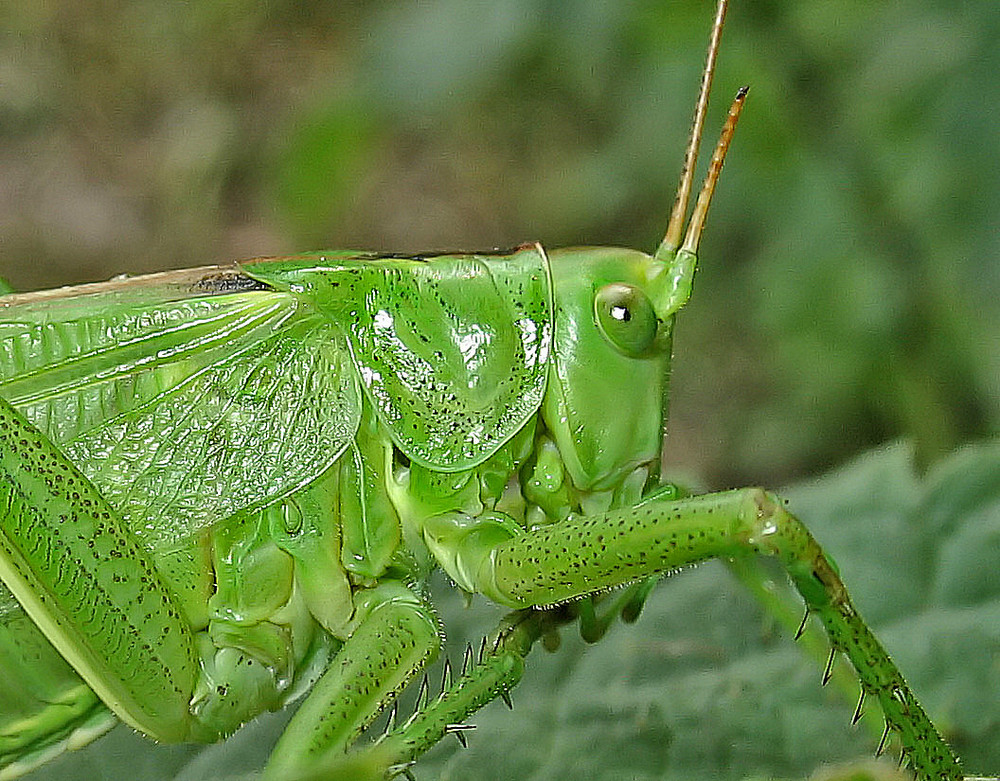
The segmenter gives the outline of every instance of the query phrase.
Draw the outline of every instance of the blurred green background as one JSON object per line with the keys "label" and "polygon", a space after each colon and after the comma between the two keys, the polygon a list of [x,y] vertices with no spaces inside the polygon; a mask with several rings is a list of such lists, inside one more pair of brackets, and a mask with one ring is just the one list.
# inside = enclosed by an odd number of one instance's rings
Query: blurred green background
{"label": "blurred green background", "polygon": [[[674,189],[713,11],[711,0],[557,2],[552,0],[386,2],[6,0],[0,9],[0,273],[22,290],[305,249],[351,247],[404,251],[509,246],[536,238],[546,245],[615,244],[652,250],[661,236]],[[993,1],[735,0],[729,17],[708,128],[714,137],[735,88],[750,83],[751,96],[710,217],[695,296],[679,323],[667,462],[711,487],[754,482],[777,484],[822,470],[870,445],[901,437],[915,441],[923,465],[959,444],[1000,431],[1000,134],[996,132],[1000,73],[1000,5]]]}

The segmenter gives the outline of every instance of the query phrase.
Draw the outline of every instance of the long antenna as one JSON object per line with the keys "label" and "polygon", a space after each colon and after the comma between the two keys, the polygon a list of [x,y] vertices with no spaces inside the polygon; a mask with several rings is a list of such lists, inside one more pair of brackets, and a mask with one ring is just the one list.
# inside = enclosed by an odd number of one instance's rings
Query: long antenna
{"label": "long antenna", "polygon": [[680,244],[698,156],[710,91],[720,44],[722,29],[728,5],[728,0],[719,0],[711,36],[705,68],[703,72],[700,94],[696,106],[689,143],[687,148],[681,177],[665,236],[655,256],[662,257],[675,254]]}
{"label": "long antenna", "polygon": [[722,131],[714,151],[710,166],[694,209],[681,250],[696,255],[707,212],[723,165],[724,160],[735,131],[737,122],[749,90],[748,85],[739,89],[731,105]]}

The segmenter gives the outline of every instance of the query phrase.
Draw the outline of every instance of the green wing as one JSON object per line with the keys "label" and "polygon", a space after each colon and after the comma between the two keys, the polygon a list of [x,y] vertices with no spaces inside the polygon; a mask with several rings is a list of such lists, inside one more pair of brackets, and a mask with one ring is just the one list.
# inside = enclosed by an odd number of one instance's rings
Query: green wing
{"label": "green wing", "polygon": [[544,393],[552,338],[551,292],[546,258],[538,245],[527,245],[509,253],[440,255],[424,257],[404,257],[341,253],[324,253],[241,265],[246,274],[277,288],[294,291],[314,302],[345,330],[362,384],[397,447],[415,462],[445,472],[472,468],[493,455],[538,410]]}
{"label": "green wing", "polygon": [[147,546],[166,546],[241,509],[267,504],[314,479],[344,451],[356,431],[360,417],[360,393],[344,336],[313,308],[288,294],[257,290],[210,295],[203,290],[242,286],[234,273],[222,284],[176,284],[183,273],[164,280],[157,277],[0,299],[0,391],[73,460],[122,513]]}

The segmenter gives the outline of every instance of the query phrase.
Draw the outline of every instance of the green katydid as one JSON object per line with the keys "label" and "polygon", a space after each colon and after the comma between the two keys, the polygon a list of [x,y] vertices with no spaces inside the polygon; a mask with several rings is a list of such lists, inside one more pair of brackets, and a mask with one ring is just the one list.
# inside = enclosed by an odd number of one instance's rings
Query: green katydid
{"label": "green katydid", "polygon": [[[960,766],[851,602],[834,568],[800,522],[760,488],[686,497],[658,475],[673,317],[689,297],[704,220],[746,92],[736,97],[689,224],[684,224],[726,2],[721,0],[680,186],[665,238],[655,254],[606,247],[547,251],[533,244],[505,253],[394,256],[332,251],[0,298],[0,507],[0,649],[0,779],[13,778],[66,747],[95,738],[118,718],[159,741],[219,740],[259,713],[305,697],[272,755],[264,778],[382,778],[398,774],[489,700],[508,696],[534,643],[572,620],[596,640],[616,616],[636,617],[658,573],[709,558],[761,554],[779,559],[838,651],[850,659],[919,778],[959,778]],[[423,584],[438,566],[461,588],[513,609],[476,657],[447,677],[440,694],[370,745],[356,738],[435,655],[441,639]]]}

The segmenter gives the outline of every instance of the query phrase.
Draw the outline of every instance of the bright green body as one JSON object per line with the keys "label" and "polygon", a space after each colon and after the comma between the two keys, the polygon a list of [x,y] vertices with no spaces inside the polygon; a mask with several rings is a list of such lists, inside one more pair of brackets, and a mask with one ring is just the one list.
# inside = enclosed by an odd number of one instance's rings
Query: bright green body
{"label": "bright green body", "polygon": [[583,249],[546,253],[531,244],[507,254],[413,259],[330,253],[185,272],[5,299],[0,337],[0,433],[3,503],[0,575],[32,619],[5,592],[1,628],[0,778],[13,777],[65,746],[84,743],[113,723],[98,698],[118,717],[159,741],[218,740],[264,710],[280,707],[319,680],[277,749],[268,776],[380,777],[407,762],[520,677],[523,657],[537,638],[566,619],[565,611],[529,612],[498,633],[488,654],[429,707],[374,748],[343,755],[358,733],[437,650],[439,629],[421,584],[440,565],[460,587],[514,608],[552,605],[637,581],[604,617],[582,610],[583,631],[596,638],[620,609],[637,610],[648,591],[642,579],[694,560],[756,552],[779,556],[836,644],[856,662],[867,692],[878,697],[916,767],[956,775],[957,767],[891,663],[846,601],[846,592],[805,530],[760,490],[679,500],[657,477],[672,323],[692,258],[666,262],[631,250]]}
{"label": "bright green body", "polygon": [[[171,691],[152,691],[159,676],[127,659],[120,670],[103,666],[84,649],[92,639],[67,636],[58,647],[77,666],[83,665],[94,689],[118,678],[139,678],[132,692],[100,691],[119,716],[159,740],[217,739],[266,708],[279,707],[326,664],[332,651],[353,632],[368,591],[386,592],[385,580],[419,581],[430,563],[411,510],[406,533],[419,549],[403,554],[401,514],[389,498],[390,486],[401,506],[416,505],[405,482],[386,473],[393,455],[389,432],[375,417],[370,396],[362,397],[358,370],[351,364],[344,329],[331,327],[326,317],[294,295],[257,290],[232,293],[213,270],[136,281],[92,294],[14,297],[3,324],[3,395],[79,465],[121,514],[122,526],[142,550],[125,551],[117,538],[95,554],[94,580],[128,584],[157,577],[174,602],[168,638],[183,638],[173,646],[145,637],[146,646],[158,646],[172,681]],[[0,735],[21,734],[23,747],[9,737],[1,755],[6,762],[75,727],[88,728],[92,709],[53,707],[47,703],[75,691],[91,707],[95,701],[65,665],[42,680],[43,692],[11,692],[2,698]],[[538,402],[518,386],[510,392],[527,399],[524,415],[486,445],[503,478],[484,487],[482,500],[495,504],[511,470],[509,449],[531,447],[525,436],[495,454],[537,412]],[[1,631],[16,641],[35,629],[8,598]],[[433,475],[414,464],[410,470],[420,501],[434,508]],[[544,321],[550,321],[547,280],[539,253],[530,254]],[[81,563],[96,535],[92,524],[74,532],[73,558]],[[481,500],[476,491],[455,492],[438,492],[458,509]],[[129,615],[128,627],[165,626],[163,616]],[[30,665],[12,642],[5,671]],[[240,653],[256,660],[260,676],[239,674]],[[534,384],[542,389],[549,345],[546,336],[541,359]],[[122,571],[98,571],[114,547]],[[43,574],[21,590],[54,591]],[[483,466],[460,476],[467,482],[492,476]],[[107,631],[108,614],[96,621],[111,645],[122,642]],[[83,596],[69,592],[66,611],[77,611]],[[14,562],[3,579],[8,583],[26,568]],[[388,260],[376,270],[421,264]],[[34,526],[41,535],[56,541],[56,533]],[[114,659],[115,651],[106,647],[96,655]],[[142,571],[142,561],[154,565],[156,574]],[[212,697],[223,686],[234,696]],[[373,265],[361,260],[355,272]]]}
{"label": "bright green body", "polygon": [[[552,361],[553,321],[549,259],[534,245],[507,255],[445,257],[427,261],[329,254],[243,266],[257,281],[234,269],[182,272],[92,288],[8,297],[0,339],[3,358],[0,394],[28,419],[11,418],[9,425],[41,433],[37,459],[68,457],[82,470],[91,499],[37,498],[47,489],[32,482],[42,470],[17,446],[6,451],[5,474],[18,477],[5,527],[3,577],[27,606],[31,594],[47,594],[58,606],[31,605],[28,610],[116,715],[159,741],[218,740],[263,710],[277,708],[304,689],[357,627],[371,603],[415,597],[432,567],[440,564],[465,588],[479,591],[465,551],[483,552],[466,538],[506,539],[586,498],[608,505],[617,490],[620,505],[637,501],[659,454],[660,404],[668,354],[646,359],[635,379],[651,391],[623,438],[602,429],[574,440],[564,411],[578,408],[571,395],[579,365]],[[42,691],[21,691],[21,674],[0,711],[3,761],[26,765],[77,730],[75,744],[108,723],[90,691],[47,645],[10,598],[2,626],[5,671],[32,665],[18,644],[30,636],[53,660]],[[640,253],[598,250],[574,253],[564,265],[572,275],[582,258],[617,271],[620,281],[641,281],[648,257]],[[154,614],[142,606],[143,587],[156,580],[169,598]],[[556,441],[578,455],[569,460],[579,498],[566,483]],[[88,575],[64,591],[66,556]],[[53,514],[76,519],[71,533],[38,523]],[[86,602],[95,585],[136,593]],[[92,518],[106,499],[116,527]],[[149,654],[117,654],[136,636]],[[509,486],[523,470],[533,477],[520,493]],[[592,308],[585,285],[582,298],[560,306]],[[605,351],[589,359],[598,368],[615,359]],[[73,626],[84,604],[90,630]],[[602,440],[624,445],[594,457]],[[75,708],[50,703],[73,696],[82,702]],[[556,339],[572,351],[572,328]],[[567,382],[548,380],[550,370]]]}

